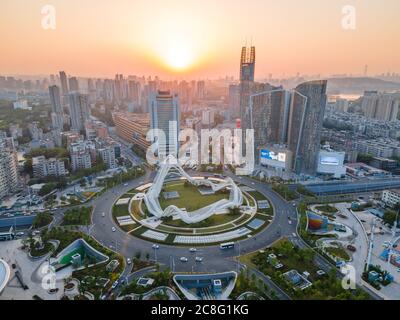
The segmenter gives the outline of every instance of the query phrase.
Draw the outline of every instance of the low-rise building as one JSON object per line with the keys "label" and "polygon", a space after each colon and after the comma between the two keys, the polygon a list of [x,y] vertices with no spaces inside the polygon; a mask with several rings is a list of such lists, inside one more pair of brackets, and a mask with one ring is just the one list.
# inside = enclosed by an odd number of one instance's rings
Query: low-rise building
{"label": "low-rise building", "polygon": [[399,202],[400,204],[400,189],[393,189],[389,190],[384,190],[382,194],[382,200],[387,206],[392,207],[396,206]]}
{"label": "low-rise building", "polygon": [[71,153],[71,167],[73,171],[83,170],[86,169],[90,169],[92,166],[92,161],[90,153],[87,151],[83,150],[81,151],[77,151],[73,153]]}
{"label": "low-rise building", "polygon": [[47,159],[43,156],[40,156],[32,158],[32,162],[33,174],[35,178],[41,178],[49,176],[59,177],[67,175],[67,170],[66,170],[64,161],[54,158]]}
{"label": "low-rise building", "polygon": [[108,146],[97,150],[99,151],[98,152],[103,161],[106,165],[108,169],[113,169],[117,167],[117,164],[115,154],[115,150],[113,146]]}
{"label": "low-rise building", "polygon": [[150,119],[149,114],[135,114],[119,112],[114,112],[113,117],[116,128],[116,132],[119,137],[137,147],[144,152],[145,152],[150,145],[150,141],[146,140],[146,136],[150,128]]}

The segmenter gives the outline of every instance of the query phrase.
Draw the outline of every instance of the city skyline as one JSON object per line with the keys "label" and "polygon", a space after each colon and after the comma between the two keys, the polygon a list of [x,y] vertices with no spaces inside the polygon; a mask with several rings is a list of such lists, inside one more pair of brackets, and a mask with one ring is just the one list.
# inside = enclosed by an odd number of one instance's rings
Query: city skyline
{"label": "city skyline", "polygon": [[[278,5],[268,1],[252,1],[244,7],[237,1],[199,2],[189,1],[156,2],[157,11],[143,1],[119,1],[118,7],[107,1],[88,1],[84,2],[54,0],[51,4],[55,7],[56,30],[46,30],[41,26],[43,1],[17,1],[1,3],[0,34],[5,44],[0,65],[0,73],[12,75],[18,74],[29,75],[47,74],[64,69],[77,76],[110,77],[116,73],[154,75],[166,78],[214,78],[227,75],[237,78],[237,48],[246,44],[257,45],[257,67],[256,78],[265,78],[270,74],[280,77],[302,74],[365,74],[365,65],[369,75],[400,71],[400,46],[393,41],[398,35],[399,23],[395,16],[400,6],[397,1],[387,0],[384,4],[373,1],[366,3],[359,1],[334,1],[326,5],[312,0],[303,5],[291,0],[285,0]],[[355,30],[348,30],[342,27],[343,9],[347,4],[355,7]],[[391,50],[387,50],[387,43],[392,43]]]}

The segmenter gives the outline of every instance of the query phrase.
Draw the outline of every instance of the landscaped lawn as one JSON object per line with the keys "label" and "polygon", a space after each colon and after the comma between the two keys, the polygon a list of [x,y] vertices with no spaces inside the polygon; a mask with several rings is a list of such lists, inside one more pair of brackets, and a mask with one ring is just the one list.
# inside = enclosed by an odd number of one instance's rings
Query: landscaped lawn
{"label": "landscaped lawn", "polygon": [[332,255],[337,257],[340,259],[344,259],[342,260],[348,261],[350,260],[350,256],[349,255],[343,248],[335,247],[329,247],[325,249],[325,250]]}
{"label": "landscaped lawn", "polygon": [[332,206],[328,205],[322,205],[320,206],[316,206],[315,209],[325,213],[334,213],[338,212],[338,209]]}
{"label": "landscaped lawn", "polygon": [[[163,191],[160,195],[159,199],[160,205],[163,210],[167,208],[168,206],[173,205],[177,206],[179,208],[184,208],[188,211],[194,211],[212,204],[220,200],[225,199],[229,199],[229,192],[224,193],[220,192],[210,195],[203,195],[198,191],[197,187],[190,185],[186,187],[184,181],[175,181],[177,182],[172,182],[165,185]],[[162,194],[164,192],[171,192],[175,191],[179,193],[179,198],[175,199],[171,199],[165,200]]]}
{"label": "landscaped lawn", "polygon": [[88,225],[91,223],[91,219],[93,208],[91,207],[82,207],[78,208],[74,208],[66,211],[64,214],[62,225],[64,226],[81,225]]}
{"label": "landscaped lawn", "polygon": [[128,207],[129,205],[127,204],[123,204],[125,205],[114,205],[113,210],[113,215],[115,218],[117,217],[124,216],[128,216],[129,214]]}
{"label": "landscaped lawn", "polygon": [[197,223],[187,224],[181,220],[175,220],[169,219],[164,222],[165,225],[177,227],[188,228],[204,228],[214,226],[216,226],[234,221],[234,220],[239,218],[242,214],[223,214],[221,215],[214,215],[203,221]]}
{"label": "landscaped lawn", "polygon": [[[321,277],[316,274],[319,268],[314,262],[314,257],[316,253],[311,249],[300,249],[294,246],[291,242],[286,239],[282,239],[276,243],[270,248],[265,249],[264,253],[256,252],[240,257],[240,261],[246,264],[250,267],[256,268],[266,275],[270,276],[272,280],[288,294],[293,298],[304,300],[331,300],[369,299],[369,295],[359,289],[355,290],[343,290],[340,280],[336,276],[336,271],[333,267],[329,273]],[[305,271],[310,273],[308,280],[312,282],[312,286],[304,290],[295,290],[292,284],[288,283],[283,277],[283,273],[294,269],[301,273]],[[277,257],[277,261],[284,266],[277,270],[267,260],[270,253],[274,253]]]}

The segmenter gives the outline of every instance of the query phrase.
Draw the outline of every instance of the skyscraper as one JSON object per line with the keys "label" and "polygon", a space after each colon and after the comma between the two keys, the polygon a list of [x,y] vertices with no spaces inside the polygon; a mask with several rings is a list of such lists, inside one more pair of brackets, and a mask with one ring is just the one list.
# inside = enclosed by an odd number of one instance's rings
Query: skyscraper
{"label": "skyscraper", "polygon": [[292,98],[289,118],[288,135],[288,145],[294,156],[294,161],[293,168],[296,173],[301,173],[315,175],[318,164],[318,155],[320,148],[320,144],[322,127],[327,98],[326,94],[327,80],[317,80],[308,82],[301,84],[296,88]]}
{"label": "skyscraper", "polygon": [[69,93],[68,89],[68,85],[66,73],[64,71],[60,71],[60,78],[62,94],[63,96],[68,94]]}
{"label": "skyscraper", "polygon": [[79,83],[77,78],[76,77],[72,77],[70,78],[69,79],[69,90],[72,91],[70,92],[79,91]]}
{"label": "skyscraper", "polygon": [[246,129],[250,128],[249,107],[249,98],[252,93],[254,89],[255,61],[255,48],[254,46],[250,48],[242,47],[240,62],[240,117],[242,121],[242,128]]}
{"label": "skyscraper", "polygon": [[62,114],[63,111],[61,103],[61,99],[59,87],[58,87],[54,85],[49,87],[49,91],[50,99],[52,107],[52,112],[59,114]]}
{"label": "skyscraper", "polygon": [[71,124],[71,129],[77,131],[81,132],[84,128],[85,121],[89,119],[90,115],[90,109],[88,101],[88,96],[78,92],[74,92],[69,94],[69,104]]}
{"label": "skyscraper", "polygon": [[205,84],[204,80],[202,80],[197,82],[197,91],[196,95],[197,99],[201,100],[205,98]]}
{"label": "skyscraper", "polygon": [[238,85],[230,85],[229,87],[228,104],[229,110],[230,110],[233,117],[239,117],[240,115],[240,86]]}
{"label": "skyscraper", "polygon": [[255,68],[255,47],[253,46],[249,48],[245,47],[242,47],[240,65],[240,80],[241,82],[245,81],[254,82]]}
{"label": "skyscraper", "polygon": [[151,128],[161,130],[165,135],[165,140],[161,139],[156,133],[153,137],[157,143],[158,154],[161,161],[170,154],[177,157],[179,145],[178,138],[179,134],[180,112],[178,96],[170,93],[170,91],[157,91],[159,92],[150,94],[149,101],[149,109],[151,120]]}
{"label": "skyscraper", "polygon": [[0,199],[9,194],[16,191],[18,187],[19,180],[18,175],[18,170],[17,166],[18,164],[16,151],[14,147],[12,138],[0,138]]}

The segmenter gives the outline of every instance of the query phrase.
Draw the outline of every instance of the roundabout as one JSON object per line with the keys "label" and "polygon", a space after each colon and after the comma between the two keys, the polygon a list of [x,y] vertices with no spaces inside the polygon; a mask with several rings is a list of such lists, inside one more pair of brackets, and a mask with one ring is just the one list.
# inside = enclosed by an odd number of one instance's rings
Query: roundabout
{"label": "roundabout", "polygon": [[117,199],[112,210],[114,222],[124,231],[134,237],[168,245],[185,246],[199,245],[204,246],[220,244],[225,242],[250,238],[267,227],[273,221],[273,210],[269,200],[261,193],[244,185],[239,186],[230,178],[226,178],[202,176],[189,176],[181,167],[174,165],[170,166],[166,165],[160,169],[153,183],[143,184],[131,190]]}
{"label": "roundabout", "polygon": [[[288,223],[288,218],[295,222],[297,218],[297,213],[294,207],[283,199],[272,190],[270,185],[256,181],[247,177],[239,177],[228,172],[224,172],[243,190],[245,197],[248,192],[256,201],[265,197],[270,205],[270,209],[262,209],[259,205],[258,210],[270,216],[268,220],[273,219],[251,235],[231,240],[237,244],[233,250],[220,250],[219,242],[200,245],[181,245],[159,241],[149,238],[142,237],[141,233],[149,229],[137,223],[128,212],[131,205],[139,203],[132,200],[136,193],[143,193],[143,187],[149,188],[154,180],[156,173],[147,169],[145,175],[126,184],[117,186],[109,190],[93,201],[94,210],[93,215],[93,222],[90,233],[100,244],[120,253],[127,258],[131,258],[140,253],[152,260],[162,264],[177,272],[220,272],[236,270],[239,264],[231,258],[262,249],[270,245],[282,237],[294,237],[296,230],[296,223]],[[170,181],[169,177],[164,183],[175,183],[181,178],[173,177]],[[196,254],[188,252],[189,247],[194,247],[198,249]],[[204,260],[200,263],[195,261],[195,256],[201,256]],[[213,174],[201,173],[203,177],[214,178]],[[188,262],[179,261],[180,257],[189,257]],[[212,234],[220,234],[221,232],[214,229]],[[189,172],[194,176],[198,176],[199,172]],[[182,234],[194,236],[190,231]],[[163,224],[166,228],[170,227],[167,222]],[[215,215],[216,219],[220,219],[221,215]],[[157,249],[153,248],[155,243],[158,243]],[[123,198],[128,199],[119,202]],[[245,190],[255,190],[250,192]],[[155,231],[163,233],[165,231]],[[225,233],[230,231],[221,231]]]}

